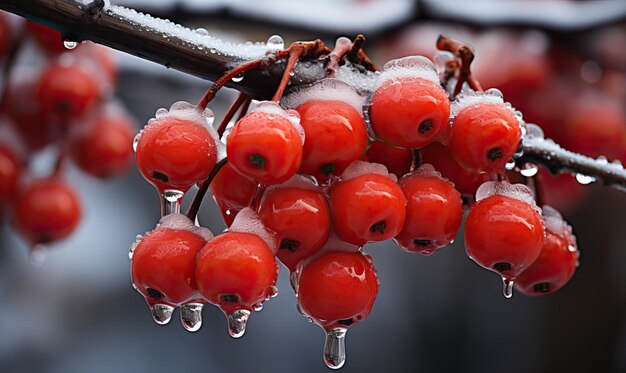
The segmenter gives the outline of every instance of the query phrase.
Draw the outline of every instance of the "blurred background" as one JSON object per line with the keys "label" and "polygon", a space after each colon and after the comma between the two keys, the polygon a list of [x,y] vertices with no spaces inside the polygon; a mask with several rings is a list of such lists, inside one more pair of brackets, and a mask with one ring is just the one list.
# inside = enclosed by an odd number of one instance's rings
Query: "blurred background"
{"label": "blurred background", "polygon": [[[246,335],[238,341],[228,336],[225,317],[216,307],[205,306],[203,329],[192,334],[185,331],[176,318],[167,326],[155,325],[144,300],[130,285],[128,248],[136,236],[153,228],[159,217],[159,202],[154,188],[141,178],[134,165],[120,177],[103,179],[90,176],[69,161],[64,171],[81,196],[84,211],[78,229],[67,239],[47,246],[47,261],[41,266],[30,265],[28,245],[13,231],[7,214],[2,214],[0,230],[0,372],[137,372],[179,371],[327,372],[322,360],[323,332],[297,313],[287,271],[282,267],[279,280],[280,295],[251,317]],[[230,41],[265,41],[272,33],[281,35],[286,43],[321,38],[330,46],[338,36],[366,35],[365,51],[381,67],[388,59],[418,54],[433,58],[437,36],[441,33],[469,42],[476,51],[474,72],[484,87],[498,87],[527,120],[542,126],[547,135],[568,148],[593,156],[626,160],[626,1],[482,1],[470,2],[390,0],[295,1],[209,0],[111,0],[113,4],[130,6],[193,27],[205,27],[211,34]],[[559,209],[574,228],[581,254],[580,266],[569,284],[551,296],[531,298],[518,294],[508,300],[502,296],[499,276],[478,267],[465,254],[461,239],[431,257],[406,254],[389,243],[369,245],[364,250],[373,256],[381,284],[379,296],[368,319],[348,332],[346,372],[502,372],[626,372],[626,194],[598,185],[581,187],[570,174],[553,177],[543,172],[546,201]],[[118,52],[111,52],[119,69],[117,82],[107,95],[128,112],[136,132],[159,109],[180,100],[196,102],[209,83]],[[13,85],[33,78],[53,58],[24,27],[20,19],[2,13],[14,42],[21,45],[8,81]],[[4,112],[0,125],[0,143],[12,146],[28,161],[29,175],[48,175],[58,151],[54,145],[19,144],[25,136]],[[206,198],[199,221],[216,233],[225,229],[213,200]],[[225,88],[211,105],[219,119],[238,92]]]}

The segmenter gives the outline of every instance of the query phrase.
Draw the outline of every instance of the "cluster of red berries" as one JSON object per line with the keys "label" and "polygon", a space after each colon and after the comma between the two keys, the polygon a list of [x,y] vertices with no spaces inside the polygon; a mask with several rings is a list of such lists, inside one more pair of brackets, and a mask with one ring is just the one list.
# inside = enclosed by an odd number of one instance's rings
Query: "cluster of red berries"
{"label": "cluster of red berries", "polygon": [[[80,197],[74,187],[65,180],[60,170],[64,160],[69,158],[84,173],[100,178],[119,176],[128,170],[132,161],[132,150],[129,144],[133,137],[134,123],[117,102],[111,101],[111,94],[116,80],[117,66],[109,49],[91,43],[77,44],[63,41],[59,32],[31,22],[21,22],[0,12],[0,53],[12,64],[10,76],[5,77],[7,83],[0,113],[2,117],[0,149],[0,210],[7,212],[16,230],[32,248],[33,259],[42,260],[43,245],[60,240],[70,235],[79,224],[81,213]],[[43,149],[57,148],[57,161],[48,175],[32,175],[28,164],[33,155]],[[22,51],[28,55],[28,63],[22,64]],[[29,38],[17,39],[22,29]]]}
{"label": "cluster of red berries", "polygon": [[[225,146],[212,126],[213,112],[179,101],[168,110],[162,108],[134,140],[139,171],[157,188],[162,200],[164,217],[154,230],[139,238],[131,249],[133,283],[138,291],[145,297],[158,324],[169,321],[175,307],[180,306],[183,325],[192,332],[199,328],[203,302],[218,305],[228,317],[231,336],[241,337],[251,311],[261,309],[264,301],[276,294],[277,258],[290,272],[300,312],[322,327],[326,334],[325,361],[330,368],[341,368],[345,359],[344,341],[347,328],[367,318],[380,287],[371,258],[361,252],[366,243],[392,239],[401,250],[429,255],[453,242],[461,225],[464,203],[470,207],[465,224],[465,244],[469,257],[482,266],[498,273],[505,280],[505,296],[510,296],[514,281],[524,294],[537,295],[556,291],[570,279],[577,262],[576,244],[570,228],[552,208],[538,209],[529,187],[498,180],[506,176],[506,167],[517,153],[526,127],[519,113],[505,102],[500,91],[475,92],[465,88],[456,98],[440,82],[440,75],[431,61],[423,57],[409,57],[387,63],[381,73],[373,74],[366,90],[331,77],[307,87],[295,89],[279,102],[263,101],[229,128]],[[180,198],[193,186],[208,183],[229,229],[216,237],[192,222],[196,214],[180,215]]]}

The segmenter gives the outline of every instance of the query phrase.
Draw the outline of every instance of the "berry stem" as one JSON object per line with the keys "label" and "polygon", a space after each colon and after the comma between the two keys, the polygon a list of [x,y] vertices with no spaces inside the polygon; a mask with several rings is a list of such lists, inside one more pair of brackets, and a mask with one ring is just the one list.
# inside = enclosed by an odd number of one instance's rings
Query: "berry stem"
{"label": "berry stem", "polygon": [[294,68],[296,63],[300,57],[304,53],[305,49],[302,45],[298,43],[294,43],[289,49],[289,58],[286,66],[283,73],[281,81],[271,101],[279,102],[289,81],[291,77],[291,73]]}
{"label": "berry stem", "polygon": [[201,185],[196,194],[192,203],[188,209],[186,215],[190,220],[194,221],[199,211],[202,202],[205,195],[211,183],[223,166],[225,166],[229,159],[225,158],[217,163],[211,172],[208,177]]}
{"label": "berry stem", "polygon": [[208,104],[213,100],[216,94],[224,85],[230,81],[236,76],[244,73],[250,70],[260,68],[266,60],[268,58],[260,58],[243,63],[232,69],[228,71],[214,82],[212,86],[208,89],[197,105],[198,109],[202,111],[206,109]]}
{"label": "berry stem", "polygon": [[328,59],[326,67],[326,78],[334,78],[340,62],[342,58],[351,52],[353,44],[348,38],[344,37],[340,37],[336,40],[335,47],[332,52],[328,55]]}
{"label": "berry stem", "polygon": [[361,49],[367,39],[362,34],[358,34],[352,44],[351,49],[349,53],[347,58],[351,61],[360,64],[368,70],[374,72],[379,70],[371,61],[364,51]]}
{"label": "berry stem", "polygon": [[541,175],[538,173],[531,177],[533,185],[533,187],[535,194],[535,199],[537,206],[542,207],[544,204],[543,192],[542,183],[543,179]]}
{"label": "berry stem", "polygon": [[479,82],[475,79],[471,73],[471,64],[474,58],[474,53],[471,47],[466,43],[456,40],[444,35],[440,35],[437,41],[437,49],[448,51],[454,54],[461,60],[460,66],[460,72],[454,92],[454,96],[458,95],[461,91],[463,83],[467,82],[474,91],[483,91],[483,90]]}
{"label": "berry stem", "polygon": [[238,96],[234,102],[232,103],[227,112],[223,118],[217,130],[218,136],[221,139],[227,127],[231,120],[239,109],[247,102],[249,103],[249,96],[242,92]]}

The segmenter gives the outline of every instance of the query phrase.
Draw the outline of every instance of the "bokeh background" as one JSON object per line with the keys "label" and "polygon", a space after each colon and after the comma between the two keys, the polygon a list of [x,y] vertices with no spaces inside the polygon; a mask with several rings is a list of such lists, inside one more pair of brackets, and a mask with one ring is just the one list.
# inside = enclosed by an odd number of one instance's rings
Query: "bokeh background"
{"label": "bokeh background", "polygon": [[[137,235],[153,228],[160,214],[157,194],[134,168],[124,177],[104,182],[85,175],[70,165],[66,172],[83,199],[84,215],[79,228],[69,239],[50,246],[46,263],[39,268],[28,264],[28,249],[4,218],[0,230],[0,372],[149,372],[172,371],[233,372],[325,372],[322,360],[323,332],[297,313],[286,269],[282,269],[279,278],[280,295],[251,317],[246,335],[238,341],[228,337],[225,318],[216,307],[205,306],[203,328],[197,333],[187,333],[175,317],[167,327],[154,324],[142,297],[130,285],[128,248]],[[570,284],[554,295],[532,299],[519,294],[508,300],[502,296],[499,276],[480,268],[466,257],[461,238],[431,257],[405,254],[390,243],[368,245],[365,250],[373,257],[381,283],[380,293],[368,320],[350,329],[347,338],[348,359],[343,372],[626,372],[626,194],[598,185],[579,187],[570,175],[557,182],[545,173],[546,200],[560,208],[577,235],[582,263]],[[626,6],[624,1],[484,1],[470,2],[393,0],[291,1],[123,0],[110,2],[133,7],[194,27],[203,27],[219,37],[234,41],[262,41],[278,33],[288,42],[321,38],[331,45],[337,36],[364,33],[368,39],[365,49],[379,66],[391,58],[414,54],[433,55],[436,37],[441,32],[470,42],[476,49],[475,72],[485,87],[499,86],[511,102],[562,144],[591,155],[626,159]],[[116,94],[136,120],[138,130],[157,110],[179,100],[196,101],[207,87],[208,83],[122,53],[116,53],[120,74]],[[207,198],[199,221],[216,233],[225,229],[213,201]],[[46,149],[32,156],[32,172],[45,172],[54,158],[54,150]],[[219,118],[237,92],[224,89],[212,106]],[[18,63],[33,63],[27,54]]]}

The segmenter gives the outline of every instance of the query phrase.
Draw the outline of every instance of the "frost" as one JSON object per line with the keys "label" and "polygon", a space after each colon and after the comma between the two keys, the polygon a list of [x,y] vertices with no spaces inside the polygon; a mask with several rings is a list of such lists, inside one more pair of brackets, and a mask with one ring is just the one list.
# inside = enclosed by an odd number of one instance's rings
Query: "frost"
{"label": "frost", "polygon": [[422,56],[411,56],[389,61],[385,64],[378,80],[378,85],[379,85],[389,80],[396,80],[409,77],[424,79],[434,83],[439,84],[439,77],[435,66],[431,60]]}
{"label": "frost", "polygon": [[478,189],[476,193],[476,202],[478,202],[489,197],[496,195],[500,195],[519,200],[527,203],[533,207],[541,215],[541,208],[537,206],[534,196],[534,193],[526,186],[522,184],[511,184],[506,181],[489,181],[482,184]]}
{"label": "frost", "polygon": [[201,237],[207,241],[211,240],[213,236],[212,232],[208,229],[203,227],[199,227],[194,224],[186,215],[182,214],[170,214],[161,218],[158,226],[159,228],[177,230],[183,230],[191,232]]}
{"label": "frost", "polygon": [[362,113],[363,106],[365,102],[365,97],[358,92],[353,86],[341,80],[329,78],[321,80],[311,85],[304,87],[299,87],[293,90],[281,100],[281,104],[285,107],[290,108],[297,108],[307,102],[314,100],[326,100],[346,102],[355,108],[357,112]]}
{"label": "frost", "polygon": [[283,109],[278,103],[271,101],[262,101],[250,112],[261,112],[281,116],[289,120],[293,124],[295,128],[298,132],[303,144],[305,140],[305,132],[303,128],[300,123],[300,116],[297,111],[289,109],[287,110]]}
{"label": "frost", "polygon": [[351,163],[344,171],[340,176],[341,180],[349,180],[360,176],[366,174],[377,174],[385,176],[390,178],[395,181],[397,181],[395,175],[389,173],[387,169],[384,165],[376,163],[372,163],[358,160]]}
{"label": "frost", "polygon": [[238,213],[228,231],[234,232],[247,233],[256,235],[264,241],[272,251],[275,254],[278,247],[274,234],[266,228],[255,211],[247,206]]}
{"label": "frost", "polygon": [[504,101],[502,93],[496,89],[491,89],[485,92],[467,91],[463,92],[456,97],[454,101],[451,102],[450,111],[451,109],[450,117],[453,118],[457,116],[460,111],[468,107],[486,103],[489,104],[496,104],[503,105]]}

